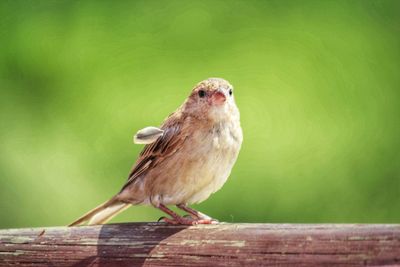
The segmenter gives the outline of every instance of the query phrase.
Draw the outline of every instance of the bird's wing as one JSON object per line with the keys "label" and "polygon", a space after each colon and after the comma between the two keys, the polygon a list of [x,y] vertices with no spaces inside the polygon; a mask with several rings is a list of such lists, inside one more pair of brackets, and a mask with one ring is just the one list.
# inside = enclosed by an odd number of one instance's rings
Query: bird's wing
{"label": "bird's wing", "polygon": [[172,116],[166,120],[161,129],[163,130],[163,134],[154,142],[145,146],[143,150],[140,154],[138,159],[136,163],[133,167],[124,186],[122,187],[121,192],[134,181],[140,176],[145,174],[151,169],[155,167],[165,159],[172,155],[181,148],[184,142],[188,135],[183,134],[182,127],[183,129],[182,119],[177,119]]}
{"label": "bird's wing", "polygon": [[161,136],[162,136],[164,131],[156,127],[150,126],[151,127],[147,127],[140,130],[135,134],[133,140],[135,144],[150,144],[154,142]]}

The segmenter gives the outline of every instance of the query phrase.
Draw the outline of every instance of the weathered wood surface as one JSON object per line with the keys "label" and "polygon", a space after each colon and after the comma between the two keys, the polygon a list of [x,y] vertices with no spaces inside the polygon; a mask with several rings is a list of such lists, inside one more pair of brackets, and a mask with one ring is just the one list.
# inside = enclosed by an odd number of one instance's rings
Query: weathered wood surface
{"label": "weathered wood surface", "polygon": [[0,266],[141,266],[289,266],[400,266],[400,225],[308,225],[286,224],[227,224],[192,226],[193,227],[167,225],[162,223],[130,223],[98,226],[41,228],[0,230]]}

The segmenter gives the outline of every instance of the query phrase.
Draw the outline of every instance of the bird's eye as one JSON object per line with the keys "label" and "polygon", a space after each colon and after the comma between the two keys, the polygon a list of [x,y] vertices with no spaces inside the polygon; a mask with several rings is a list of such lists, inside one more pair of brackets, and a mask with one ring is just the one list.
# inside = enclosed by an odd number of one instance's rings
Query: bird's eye
{"label": "bird's eye", "polygon": [[205,98],[206,92],[203,90],[199,90],[198,93],[199,97],[203,98],[204,96]]}
{"label": "bird's eye", "polygon": [[229,91],[229,95],[232,96],[233,92],[231,88]]}

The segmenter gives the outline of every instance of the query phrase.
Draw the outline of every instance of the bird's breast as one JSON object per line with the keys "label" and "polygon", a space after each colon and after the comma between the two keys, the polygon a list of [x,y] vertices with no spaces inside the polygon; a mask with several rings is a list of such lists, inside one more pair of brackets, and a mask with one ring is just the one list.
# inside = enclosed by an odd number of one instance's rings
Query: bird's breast
{"label": "bird's breast", "polygon": [[220,189],[226,181],[229,175],[238,155],[242,141],[242,133],[239,122],[235,123],[220,123],[207,128],[203,127],[198,127],[186,140],[182,148],[167,161],[163,167],[166,171],[161,173],[155,181],[152,199],[160,202],[166,205],[187,204],[199,203],[205,200],[213,193]]}
{"label": "bird's breast", "polygon": [[192,155],[192,159],[196,167],[192,169],[191,173],[188,177],[188,182],[193,189],[192,195],[187,199],[188,204],[201,202],[206,199],[213,193],[220,189],[226,181],[237,158],[240,148],[242,140],[242,134],[240,125],[232,123],[220,123],[213,126],[212,129],[205,133],[198,132],[197,135],[203,135],[202,138],[196,138],[196,140],[203,140],[201,143],[197,144],[199,153],[194,152]]}

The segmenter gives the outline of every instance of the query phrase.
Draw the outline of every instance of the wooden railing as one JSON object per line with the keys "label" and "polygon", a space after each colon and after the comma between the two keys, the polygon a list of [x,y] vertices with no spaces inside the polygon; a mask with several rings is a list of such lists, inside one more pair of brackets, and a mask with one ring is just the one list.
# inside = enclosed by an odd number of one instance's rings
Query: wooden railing
{"label": "wooden railing", "polygon": [[97,226],[40,228],[0,230],[0,266],[120,266],[258,266],[400,266],[400,225],[346,225],[318,224],[312,225],[290,224],[227,224],[191,226],[177,226],[160,223],[130,223]]}

